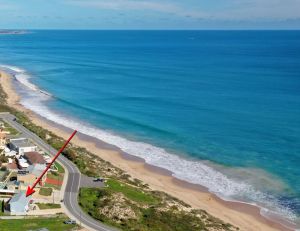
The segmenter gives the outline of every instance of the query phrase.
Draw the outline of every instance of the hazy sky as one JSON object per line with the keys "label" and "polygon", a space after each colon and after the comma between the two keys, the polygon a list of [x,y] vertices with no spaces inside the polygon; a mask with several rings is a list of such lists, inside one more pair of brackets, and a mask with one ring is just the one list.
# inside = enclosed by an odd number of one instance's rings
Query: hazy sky
{"label": "hazy sky", "polygon": [[300,29],[300,0],[43,0],[0,0],[0,28],[51,29]]}

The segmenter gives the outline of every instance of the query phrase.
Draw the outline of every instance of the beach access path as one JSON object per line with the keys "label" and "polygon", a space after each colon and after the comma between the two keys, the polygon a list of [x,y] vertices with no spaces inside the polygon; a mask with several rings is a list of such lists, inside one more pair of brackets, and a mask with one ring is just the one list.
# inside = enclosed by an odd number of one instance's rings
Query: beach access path
{"label": "beach access path", "polygon": [[[60,154],[57,160],[62,164],[65,169],[66,175],[64,184],[61,190],[64,191],[61,193],[64,204],[63,206],[67,215],[71,218],[77,221],[77,223],[89,230],[106,231],[116,231],[117,229],[108,226],[94,219],[85,213],[80,207],[78,203],[78,195],[80,186],[81,178],[81,174],[76,165]],[[14,116],[9,113],[0,113],[0,118],[11,125],[14,128],[21,132],[23,137],[30,139],[35,143],[43,150],[53,156],[58,152],[49,145],[44,142],[43,140],[23,126],[16,121]]]}

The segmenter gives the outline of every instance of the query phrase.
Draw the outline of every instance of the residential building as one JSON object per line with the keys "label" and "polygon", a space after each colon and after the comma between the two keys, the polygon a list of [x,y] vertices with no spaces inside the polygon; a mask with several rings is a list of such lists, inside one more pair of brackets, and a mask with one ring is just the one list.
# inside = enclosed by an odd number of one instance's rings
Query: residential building
{"label": "residential building", "polygon": [[16,151],[12,150],[7,147],[5,147],[4,150],[4,155],[8,157],[15,157],[17,155]]}
{"label": "residential building", "polygon": [[14,195],[6,204],[5,209],[11,213],[11,215],[26,215],[26,213],[29,209],[30,199],[31,201],[31,196],[27,197],[26,198],[26,193],[23,191],[19,193]]}
{"label": "residential building", "polygon": [[27,161],[28,160],[22,157],[19,158],[17,158],[17,163],[20,169],[25,169],[29,167],[29,165]]}
{"label": "residential building", "polygon": [[31,165],[35,164],[46,165],[46,162],[44,158],[40,153],[36,152],[25,152],[24,154],[24,158],[27,159],[28,163]]}
{"label": "residential building", "polygon": [[37,146],[33,145],[28,139],[24,138],[19,138],[15,139],[10,139],[10,145],[9,143],[10,148],[18,152],[20,154],[18,155],[22,155],[26,152],[33,152],[37,151]]}
{"label": "residential building", "polygon": [[7,167],[10,171],[14,172],[17,172],[19,170],[18,165],[15,159],[13,159],[9,158],[9,164],[8,162]]}

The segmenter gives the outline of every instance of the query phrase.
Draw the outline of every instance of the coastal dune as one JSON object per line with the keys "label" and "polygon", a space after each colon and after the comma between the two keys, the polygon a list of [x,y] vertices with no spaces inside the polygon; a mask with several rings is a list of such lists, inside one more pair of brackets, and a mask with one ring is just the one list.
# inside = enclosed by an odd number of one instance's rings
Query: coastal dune
{"label": "coastal dune", "polygon": [[[163,191],[189,204],[194,208],[205,210],[212,215],[224,221],[232,224],[238,227],[242,230],[250,230],[257,231],[262,230],[266,231],[271,230],[291,230],[278,223],[270,220],[260,215],[260,208],[246,204],[236,202],[226,202],[209,193],[205,188],[182,181],[172,177],[170,172],[148,165],[142,160],[134,158],[127,154],[122,152],[116,148],[104,144],[84,135],[80,135],[73,138],[73,143],[87,149],[91,152],[125,171],[133,177],[139,179],[148,184],[151,189],[156,190]],[[69,137],[69,130],[43,118],[22,106],[19,102],[20,98],[13,86],[13,77],[1,70],[0,84],[7,95],[7,104],[17,109],[26,113],[34,123],[49,130],[66,139]]]}

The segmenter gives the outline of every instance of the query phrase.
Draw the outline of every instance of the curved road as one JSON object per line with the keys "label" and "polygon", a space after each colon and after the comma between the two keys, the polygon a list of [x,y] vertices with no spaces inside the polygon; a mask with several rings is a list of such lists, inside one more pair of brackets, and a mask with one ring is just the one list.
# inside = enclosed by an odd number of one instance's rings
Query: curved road
{"label": "curved road", "polygon": [[[85,212],[81,210],[80,206],[78,204],[78,196],[80,184],[81,174],[75,164],[74,164],[62,155],[61,154],[58,158],[58,160],[64,167],[67,171],[68,175],[68,178],[64,194],[64,204],[69,214],[70,214],[85,227],[90,230],[105,231],[116,231],[117,229],[105,225],[89,216]],[[42,149],[47,152],[49,152],[53,156],[58,152],[49,145],[45,143],[42,139],[15,121],[15,117],[8,113],[0,113],[0,117],[2,119],[20,132],[21,132],[23,137],[30,139],[35,143]]]}

